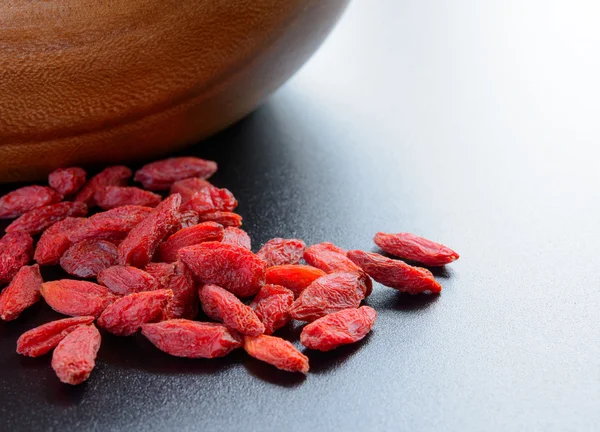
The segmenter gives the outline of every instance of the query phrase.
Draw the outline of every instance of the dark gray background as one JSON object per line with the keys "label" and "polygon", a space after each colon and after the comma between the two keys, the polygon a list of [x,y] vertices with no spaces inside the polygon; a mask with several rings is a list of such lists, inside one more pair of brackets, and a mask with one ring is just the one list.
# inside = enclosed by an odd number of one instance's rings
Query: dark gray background
{"label": "dark gray background", "polygon": [[[380,314],[374,332],[361,343],[326,354],[310,354],[312,372],[304,379],[281,372],[238,353],[219,361],[188,361],[163,355],[141,337],[104,337],[96,369],[87,384],[74,388],[60,385],[49,366],[49,358],[27,359],[14,354],[15,340],[23,331],[59,316],[40,303],[14,323],[0,323],[0,412],[4,430],[254,430],[258,431],[391,430],[598,430],[600,400],[599,261],[600,213],[598,157],[600,92],[599,7],[593,1],[426,1],[354,1],[335,32],[309,64],[254,115],[186,153],[217,159],[221,168],[214,182],[235,192],[255,247],[274,236],[297,236],[309,243],[330,240],[345,248],[373,249],[372,236],[376,231],[412,231],[447,244],[461,253],[461,260],[436,273],[444,287],[440,297],[404,296],[378,285],[368,301]],[[287,329],[287,337],[297,336],[298,330]]]}

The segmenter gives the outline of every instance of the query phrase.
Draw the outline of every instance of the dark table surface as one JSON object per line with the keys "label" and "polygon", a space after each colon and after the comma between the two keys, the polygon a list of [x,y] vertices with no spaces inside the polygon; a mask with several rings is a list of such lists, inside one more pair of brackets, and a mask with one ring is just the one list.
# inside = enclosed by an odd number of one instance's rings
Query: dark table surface
{"label": "dark table surface", "polygon": [[[325,354],[310,353],[311,373],[305,378],[278,371],[238,352],[222,360],[191,361],[165,356],[141,337],[104,337],[95,372],[86,384],[73,388],[60,384],[49,366],[49,358],[27,359],[14,354],[15,340],[23,331],[59,316],[40,303],[14,322],[0,324],[0,409],[2,430],[253,430],[257,431],[394,430],[594,430],[600,421],[600,336],[598,320],[600,277],[597,248],[600,237],[599,155],[600,55],[599,9],[591,2],[496,1],[406,1],[354,2],[329,40],[305,68],[259,110],[235,126],[186,152],[217,160],[221,168],[213,181],[234,191],[255,247],[275,236],[303,238],[307,243],[331,241],[342,247],[375,250],[372,237],[376,231],[410,231],[438,240],[460,251],[461,260],[435,273],[444,287],[440,297],[407,296],[378,285],[368,302],[380,315],[373,333],[360,343]],[[298,337],[298,327],[285,330],[287,337]]]}

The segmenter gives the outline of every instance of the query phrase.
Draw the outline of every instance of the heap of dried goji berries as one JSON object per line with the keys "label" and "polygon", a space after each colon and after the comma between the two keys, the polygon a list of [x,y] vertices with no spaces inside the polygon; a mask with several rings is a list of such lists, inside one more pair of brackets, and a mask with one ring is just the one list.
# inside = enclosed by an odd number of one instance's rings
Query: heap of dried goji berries
{"label": "heap of dried goji berries", "polygon": [[[36,358],[53,350],[51,364],[60,380],[73,385],[85,381],[93,370],[102,335],[95,325],[117,336],[131,336],[139,331],[160,350],[175,356],[195,358],[219,358],[240,347],[252,356],[285,371],[308,373],[310,360],[291,343],[273,334],[292,320],[308,322],[301,332],[300,342],[309,349],[326,351],[363,339],[373,327],[377,314],[373,308],[360,304],[372,291],[372,278],[383,285],[411,294],[441,292],[441,287],[428,270],[377,254],[358,250],[346,251],[328,242],[307,247],[302,240],[274,238],[253,254],[249,235],[241,229],[242,218],[233,212],[238,203],[230,190],[218,188],[206,180],[217,171],[216,163],[193,157],[179,157],[151,163],[137,171],[133,179],[144,187],[128,186],[133,173],[125,166],[111,166],[86,181],[86,172],[80,168],[59,169],[49,175],[49,186],[27,186],[0,197],[0,219],[13,219],[0,241],[0,286],[9,285],[0,293],[0,319],[13,320],[42,297],[52,309],[69,317],[29,330],[18,339],[17,353]],[[441,266],[456,260],[459,256],[449,248],[414,235],[377,233],[374,242],[390,255],[431,266]],[[44,282],[38,266],[59,265],[74,278]],[[199,305],[212,322],[196,321]]]}

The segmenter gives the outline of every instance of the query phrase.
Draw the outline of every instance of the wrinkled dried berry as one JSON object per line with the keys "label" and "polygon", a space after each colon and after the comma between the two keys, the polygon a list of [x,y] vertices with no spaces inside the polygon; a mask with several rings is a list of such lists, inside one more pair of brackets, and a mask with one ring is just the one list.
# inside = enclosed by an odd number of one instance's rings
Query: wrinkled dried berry
{"label": "wrinkled dried berry", "polygon": [[247,336],[244,337],[244,348],[249,355],[274,366],[279,369],[291,372],[299,372],[305,374],[309,371],[309,367],[308,358],[300,352],[289,342],[283,339],[277,337],[265,335],[260,335],[255,337]]}
{"label": "wrinkled dried berry", "polygon": [[428,266],[442,266],[450,263],[459,258],[459,254],[445,246],[427,239],[408,233],[387,234],[379,231],[374,238],[375,243],[382,249],[388,253],[397,257],[421,263]]}
{"label": "wrinkled dried berry", "polygon": [[182,318],[193,319],[197,315],[198,307],[198,299],[192,274],[185,264],[178,260],[173,267],[173,271],[164,287],[173,291],[173,298],[168,302],[163,319],[169,319]]}
{"label": "wrinkled dried berry", "polygon": [[306,246],[302,240],[296,239],[273,238],[263,245],[257,253],[257,256],[264,260],[267,264],[268,267],[290,264],[297,264],[303,256]]}
{"label": "wrinkled dried berry", "polygon": [[247,249],[218,242],[206,242],[197,245],[181,249],[179,253],[180,258],[190,269],[199,280],[207,284],[215,284],[228,290],[237,296],[246,297],[256,294],[264,283],[266,267],[264,262]]}
{"label": "wrinkled dried berry", "polygon": [[197,177],[203,179],[210,178],[217,170],[217,165],[215,162],[201,159],[196,157],[176,157],[150,163],[144,166],[135,173],[134,181],[141,182],[145,189],[154,190],[168,190],[174,182],[192,177]]}
{"label": "wrinkled dried berry", "polygon": [[8,219],[18,217],[36,208],[58,203],[62,200],[62,196],[56,191],[50,187],[33,185],[20,188],[5,195],[0,198],[0,219]]}
{"label": "wrinkled dried berry", "polygon": [[213,186],[209,186],[193,194],[182,207],[182,210],[194,210],[200,215],[208,213],[221,212],[229,212],[233,210],[237,207],[237,201],[231,192],[226,189],[220,189]]}
{"label": "wrinkled dried berry", "polygon": [[161,202],[162,198],[160,195],[135,187],[117,186],[107,186],[97,190],[94,195],[94,199],[99,207],[106,210],[128,205],[135,205],[151,207],[155,207]]}
{"label": "wrinkled dried berry", "polygon": [[30,330],[22,334],[17,341],[17,353],[31,357],[37,357],[46,354],[57,346],[61,340],[65,338],[70,333],[81,325],[86,325],[91,324],[94,320],[94,316],[83,316],[79,317],[68,318],[50,322]]}
{"label": "wrinkled dried berry", "polygon": [[188,201],[194,194],[202,189],[213,185],[205,179],[194,177],[182,180],[173,183],[170,189],[170,194],[179,193],[182,197],[182,205],[188,202]]}
{"label": "wrinkled dried berry", "polygon": [[22,266],[27,265],[31,260],[33,253],[33,239],[28,233],[22,232],[16,232],[12,233],[8,233],[0,239],[0,286],[10,282]]}
{"label": "wrinkled dried berry", "polygon": [[8,287],[4,289],[0,295],[0,319],[7,321],[14,320],[26,309],[37,302],[41,298],[40,289],[43,282],[38,265],[23,266],[17,273]]}
{"label": "wrinkled dried berry", "polygon": [[107,186],[125,186],[132,174],[131,170],[124,166],[112,166],[105,169],[90,179],[83,187],[76,196],[75,201],[83,202],[90,208],[97,206],[94,197],[96,191]]}
{"label": "wrinkled dried berry", "polygon": [[399,260],[395,260],[387,258],[375,253],[369,253],[357,250],[348,251],[348,257],[365,271],[378,282],[386,286],[405,292],[412,294],[425,293],[439,293],[443,287],[435,280],[432,273],[428,270],[423,268],[411,266]]}
{"label": "wrinkled dried berry", "polygon": [[51,363],[52,367],[60,381],[67,384],[76,385],[86,381],[89,377],[95,365],[95,359],[101,343],[101,337],[96,327],[92,324],[77,327],[62,340],[54,350]]}
{"label": "wrinkled dried berry", "polygon": [[183,229],[170,236],[165,242],[160,245],[157,251],[158,256],[161,261],[170,262],[175,262],[178,258],[178,251],[183,248],[205,242],[212,241],[221,241],[224,234],[224,230],[222,226],[214,222],[206,222],[187,228]]}
{"label": "wrinkled dried berry", "polygon": [[124,206],[93,215],[80,226],[69,231],[69,240],[74,243],[84,240],[92,239],[97,240],[123,240],[131,230],[151,213],[153,212],[153,208],[141,206]]}
{"label": "wrinkled dried berry", "polygon": [[199,217],[198,213],[192,210],[187,210],[185,211],[179,211],[177,217],[178,223],[175,229],[175,233],[176,232],[182,229],[197,225],[199,222]]}
{"label": "wrinkled dried berry", "polygon": [[91,282],[74,280],[63,279],[58,281],[45,282],[41,288],[41,294],[50,307],[56,311],[65,315],[76,316],[91,316],[98,317],[104,309],[118,298],[105,287]]}
{"label": "wrinkled dried berry", "polygon": [[112,266],[101,271],[98,275],[98,282],[109,289],[112,293],[119,295],[126,295],[139,292],[156,290],[161,287],[154,277],[145,271],[132,266]]}
{"label": "wrinkled dried berry", "polygon": [[242,346],[241,336],[236,332],[220,324],[199,322],[182,319],[175,319],[156,323],[142,325],[142,334],[153,344],[162,351],[174,356],[193,358],[212,358],[225,356],[233,350]]}
{"label": "wrinkled dried berry", "polygon": [[88,221],[84,218],[75,218],[69,217],[52,225],[42,234],[36,246],[34,257],[35,261],[41,265],[54,265],[58,264],[60,259],[67,250],[71,247],[72,243],[69,239],[69,235]]}
{"label": "wrinkled dried berry", "polygon": [[216,212],[204,214],[199,216],[199,222],[213,221],[225,227],[238,227],[242,225],[242,217],[236,213],[228,212]]}
{"label": "wrinkled dried berry", "polygon": [[293,304],[290,313],[292,318],[303,321],[313,321],[326,315],[348,308],[357,308],[364,297],[364,283],[358,274],[354,272],[341,272],[326,275],[316,280],[300,294]]}
{"label": "wrinkled dried berry", "polygon": [[294,293],[288,289],[278,285],[264,285],[253,300],[250,306],[254,311],[265,327],[265,334],[271,334],[278,329],[282,327],[289,322],[291,318],[289,312],[294,301]]}
{"label": "wrinkled dried berry", "polygon": [[24,214],[14,221],[6,228],[6,232],[14,232],[21,231],[26,232],[32,235],[39,234],[55,223],[69,217],[79,217],[87,215],[87,208],[85,204],[80,202],[63,202],[36,208]]}
{"label": "wrinkled dried berry", "polygon": [[199,289],[200,302],[204,311],[209,318],[221,322],[229,328],[233,329],[243,334],[254,336],[264,333],[265,327],[260,320],[252,308],[243,304],[237,297],[228,291],[216,285],[205,285]]}
{"label": "wrinkled dried berry", "polygon": [[280,285],[292,291],[296,297],[315,280],[327,274],[323,271],[312,266],[302,265],[281,265],[268,268],[266,272],[266,283],[269,284]]}
{"label": "wrinkled dried berry", "polygon": [[157,247],[162,241],[171,231],[177,222],[177,215],[181,200],[180,196],[176,194],[170,196],[166,199],[148,216],[131,230],[123,242],[119,245],[119,264],[124,265],[131,265],[140,268],[145,267],[151,260]]}
{"label": "wrinkled dried berry", "polygon": [[83,278],[89,278],[97,276],[103,270],[117,264],[118,258],[118,252],[117,248],[114,244],[104,240],[84,240],[73,245],[64,253],[60,260],[61,267],[69,274]]}
{"label": "wrinkled dried berry", "polygon": [[167,304],[173,296],[172,290],[156,290],[130,294],[117,300],[105,309],[98,319],[98,326],[105,329],[111,333],[120,336],[128,336],[134,334],[143,324],[160,320]]}
{"label": "wrinkled dried berry", "polygon": [[311,323],[304,327],[300,336],[301,343],[308,348],[323,351],[328,351],[336,348],[342,345],[354,343],[362,339],[369,333],[375,322],[377,315],[376,311],[372,308],[367,306],[363,306],[357,309],[346,309],[323,317]]}
{"label": "wrinkled dried berry", "polygon": [[145,271],[155,279],[159,284],[163,288],[167,288],[168,283],[170,278],[174,273],[175,269],[175,263],[151,262],[145,267]]}
{"label": "wrinkled dried berry", "polygon": [[78,167],[73,167],[69,168],[60,168],[49,174],[48,181],[50,186],[63,196],[68,196],[73,194],[80,190],[83,185],[85,184],[87,176],[86,171]]}
{"label": "wrinkled dried berry", "polygon": [[251,250],[251,240],[248,234],[244,230],[234,227],[227,227],[224,231],[224,235],[221,241],[223,243],[241,247]]}

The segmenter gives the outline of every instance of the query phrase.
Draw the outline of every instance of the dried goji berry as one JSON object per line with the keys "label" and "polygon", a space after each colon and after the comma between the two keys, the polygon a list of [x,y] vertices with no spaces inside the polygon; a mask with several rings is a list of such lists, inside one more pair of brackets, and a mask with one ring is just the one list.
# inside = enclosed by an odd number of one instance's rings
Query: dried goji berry
{"label": "dried goji berry", "polygon": [[249,355],[274,366],[279,369],[291,372],[299,372],[305,374],[309,371],[309,367],[308,358],[299,351],[289,342],[283,339],[277,337],[265,335],[260,335],[255,337],[247,336],[244,337],[244,348]]}
{"label": "dried goji berry", "polygon": [[[174,274],[175,268],[175,263],[151,262],[145,267],[145,271],[155,279],[159,284],[163,288],[167,288],[169,281],[170,277]],[[194,291],[194,295],[196,294]]]}
{"label": "dried goji berry", "polygon": [[64,253],[60,260],[61,267],[69,274],[83,278],[89,278],[97,276],[103,270],[117,264],[118,258],[118,252],[117,248],[114,244],[104,240],[85,240],[74,244]]}
{"label": "dried goji berry", "polygon": [[41,297],[40,290],[43,280],[40,273],[38,265],[23,266],[17,273],[8,287],[4,289],[0,295],[0,318],[6,321],[14,320],[26,309],[38,301]]}
{"label": "dried goji berry", "polygon": [[308,265],[280,265],[267,268],[266,275],[266,284],[280,285],[292,291],[296,297],[315,280],[327,274],[324,271]]}
{"label": "dried goji berry", "polygon": [[32,235],[39,234],[55,223],[69,217],[81,217],[87,214],[87,207],[84,203],[78,202],[61,202],[36,208],[24,214],[14,221],[6,228],[6,232],[14,232],[21,231],[26,232]]}
{"label": "dried goji berry", "polygon": [[98,273],[98,282],[109,289],[112,292],[118,295],[127,295],[132,293],[156,290],[160,288],[159,284],[155,278],[144,270],[129,266],[111,266]]}
{"label": "dried goji berry", "polygon": [[300,336],[300,340],[303,345],[309,348],[322,351],[328,351],[336,348],[342,345],[354,343],[362,339],[369,333],[375,322],[377,315],[376,311],[372,308],[367,306],[363,306],[357,309],[346,309],[323,317],[309,324],[303,328]]}
{"label": "dried goji berry", "polygon": [[83,187],[76,196],[75,201],[84,202],[90,208],[94,207],[96,204],[94,197],[97,190],[107,186],[125,186],[132,174],[131,170],[124,166],[112,166],[105,169],[90,179]]}
{"label": "dried goji berry", "polygon": [[170,196],[157,206],[154,211],[130,231],[125,239],[119,246],[119,264],[124,265],[132,265],[139,268],[145,267],[151,260],[157,247],[169,233],[177,223],[177,215],[181,201],[181,197],[177,194]]}
{"label": "dried goji berry", "polygon": [[265,334],[271,334],[278,329],[282,327],[289,322],[291,318],[289,312],[294,301],[294,293],[290,290],[282,286],[269,284],[263,286],[251,303],[250,306],[254,311],[265,327]]}
{"label": "dried goji berry", "polygon": [[173,296],[172,290],[156,290],[130,294],[115,301],[105,309],[98,319],[98,325],[113,334],[120,336],[128,336],[134,334],[143,324],[160,320],[168,302]]}
{"label": "dried goji berry", "polygon": [[95,361],[101,342],[101,337],[99,332],[93,324],[79,326],[71,332],[58,344],[53,353],[51,365],[60,381],[67,384],[76,385],[81,383],[87,380],[95,366]]}
{"label": "dried goji berry", "polygon": [[77,167],[73,167],[69,168],[60,168],[49,174],[48,182],[50,186],[64,196],[68,196],[73,194],[80,190],[83,185],[85,184],[87,175],[84,169]]}
{"label": "dried goji berry", "polygon": [[321,269],[327,273],[344,272],[356,272],[360,274],[363,279],[366,290],[365,295],[368,296],[372,293],[372,282],[368,275],[358,266],[346,257],[346,251],[328,242],[325,242],[313,245],[306,249],[304,256],[305,261],[312,266]]}
{"label": "dried goji berry", "polygon": [[8,219],[20,216],[36,208],[58,203],[62,200],[62,196],[56,191],[50,187],[33,185],[20,188],[5,195],[0,198],[0,219]]}
{"label": "dried goji berry", "polygon": [[236,213],[228,212],[214,212],[212,213],[207,213],[199,216],[199,222],[213,221],[225,227],[238,227],[242,225],[242,217]]}
{"label": "dried goji berry", "polygon": [[69,234],[74,231],[87,222],[86,218],[75,218],[69,217],[54,224],[44,231],[39,240],[36,246],[34,257],[35,261],[41,265],[53,265],[58,264],[60,259],[65,252],[71,247],[72,243],[69,239]]}
{"label": "dried goji berry", "polygon": [[182,205],[186,203],[191,197],[195,193],[206,187],[212,186],[212,184],[206,180],[201,178],[193,177],[177,181],[173,183],[170,189],[170,194],[179,193],[182,197]]}
{"label": "dried goji berry", "polygon": [[59,342],[75,329],[82,325],[86,325],[91,324],[94,320],[94,316],[84,316],[80,317],[68,318],[50,322],[30,330],[22,334],[17,341],[17,353],[31,357],[37,357],[46,354],[57,346]]}
{"label": "dried goji berry", "polygon": [[339,273],[331,273],[316,280],[303,291],[293,304],[290,313],[292,318],[303,321],[313,321],[326,315],[348,308],[357,308],[364,297],[364,282],[356,272],[341,272]]}
{"label": "dried goji berry", "polygon": [[199,217],[198,213],[192,210],[188,210],[184,211],[180,211],[177,216],[178,222],[177,227],[176,225],[175,232],[176,232],[182,229],[197,225],[199,222]]}
{"label": "dried goji berry", "polygon": [[212,358],[225,356],[233,350],[242,346],[241,336],[236,332],[220,324],[200,322],[183,319],[175,319],[142,325],[142,334],[153,344],[162,351],[174,356],[193,358]]}
{"label": "dried goji berry", "polygon": [[136,187],[118,186],[106,186],[97,190],[94,195],[94,199],[99,207],[106,210],[128,205],[135,205],[151,207],[155,207],[161,202],[162,198],[160,195]]}
{"label": "dried goji berry", "polygon": [[173,291],[173,297],[168,303],[164,315],[164,319],[168,319],[183,318],[192,319],[197,315],[198,305],[198,297],[196,294],[195,286],[192,273],[183,262],[177,261],[173,267],[173,271],[164,287]]}
{"label": "dried goji berry", "polygon": [[175,262],[178,258],[178,251],[182,248],[209,241],[221,241],[224,234],[224,230],[222,226],[214,222],[204,222],[197,225],[187,228],[182,229],[171,236],[158,247],[157,254],[160,260],[166,262]]}
{"label": "dried goji berry", "polygon": [[92,239],[99,240],[123,240],[134,227],[155,210],[153,208],[141,206],[124,206],[93,215],[83,224],[79,227],[75,228],[69,232],[69,240],[74,243],[84,240]]}
{"label": "dried goji berry", "polygon": [[442,266],[450,263],[459,258],[459,254],[447,247],[443,245],[421,237],[408,233],[387,234],[379,231],[374,238],[375,243],[382,249],[388,253],[397,257],[421,263],[428,266]]}
{"label": "dried goji berry", "polygon": [[221,211],[229,212],[233,210],[237,207],[237,201],[231,192],[226,189],[220,189],[213,186],[209,186],[200,190],[199,192],[194,193],[182,207],[183,210],[195,210],[199,215]]}
{"label": "dried goji berry", "polygon": [[300,239],[293,239],[273,238],[263,245],[256,255],[265,261],[268,267],[290,264],[297,264],[303,256],[304,252],[306,248],[306,244]]}
{"label": "dried goji berry", "polygon": [[180,258],[190,269],[198,279],[204,283],[217,285],[223,287],[237,296],[246,297],[256,294],[264,283],[266,267],[265,263],[250,251],[242,247],[225,244],[218,242],[206,242],[197,245],[181,249],[179,253]]}
{"label": "dried goji berry", "polygon": [[207,316],[212,319],[221,322],[229,328],[236,330],[242,334],[255,336],[264,333],[265,327],[251,307],[244,304],[234,295],[228,291],[216,285],[205,285],[199,289],[200,304]]}
{"label": "dried goji berry", "polygon": [[65,315],[76,316],[91,316],[98,317],[104,309],[118,298],[105,287],[91,282],[74,280],[63,279],[44,283],[41,288],[41,294],[50,307],[56,311]]}
{"label": "dried goji berry", "polygon": [[223,243],[241,247],[251,250],[251,240],[248,234],[243,230],[239,228],[235,227],[227,227],[224,231],[224,235],[221,241]]}
{"label": "dried goji berry", "polygon": [[217,165],[215,162],[201,159],[196,157],[176,157],[150,163],[144,166],[135,173],[134,181],[141,182],[145,189],[154,190],[168,190],[174,182],[192,177],[196,177],[204,179],[208,178],[214,174],[217,170]]}
{"label": "dried goji berry", "polygon": [[10,282],[22,266],[27,265],[31,260],[33,253],[33,239],[28,233],[22,232],[16,232],[12,233],[8,233],[0,239],[0,286]]}
{"label": "dried goji berry", "polygon": [[428,270],[423,268],[411,266],[399,260],[395,260],[387,258],[375,253],[369,253],[358,250],[348,251],[348,257],[365,271],[378,282],[386,286],[405,292],[412,294],[424,293],[428,292],[435,293],[439,293],[443,287],[435,280],[432,273]]}

